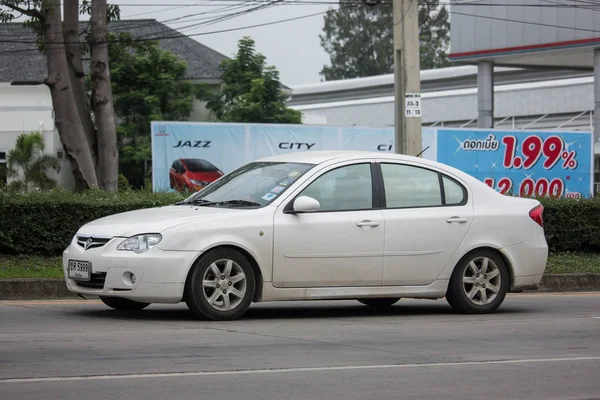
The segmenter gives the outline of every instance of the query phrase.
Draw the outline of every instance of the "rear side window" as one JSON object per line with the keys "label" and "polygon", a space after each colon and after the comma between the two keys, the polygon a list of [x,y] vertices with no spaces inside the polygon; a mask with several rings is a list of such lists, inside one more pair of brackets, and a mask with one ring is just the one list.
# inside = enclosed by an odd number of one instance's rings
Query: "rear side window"
{"label": "rear side window", "polygon": [[431,207],[464,205],[467,200],[467,191],[460,183],[449,177],[432,170],[420,167],[398,164],[388,164],[382,163],[381,168],[385,190],[386,208],[408,208]]}
{"label": "rear side window", "polygon": [[447,205],[457,205],[465,203],[466,196],[465,189],[459,184],[453,180],[445,176],[444,175],[442,179],[444,187],[445,203]]}
{"label": "rear side window", "polygon": [[389,208],[404,208],[421,207],[442,206],[442,196],[439,176],[437,172],[422,168],[407,165],[391,164],[381,164],[383,179],[385,187],[386,205]]}

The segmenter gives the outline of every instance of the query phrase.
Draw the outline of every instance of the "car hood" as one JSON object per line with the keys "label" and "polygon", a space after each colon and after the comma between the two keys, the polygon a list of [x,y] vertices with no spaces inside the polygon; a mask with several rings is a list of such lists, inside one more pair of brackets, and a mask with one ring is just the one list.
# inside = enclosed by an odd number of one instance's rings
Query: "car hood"
{"label": "car hood", "polygon": [[81,227],[77,234],[82,236],[109,237],[121,236],[122,237],[129,237],[137,234],[148,233],[159,233],[169,228],[195,220],[226,215],[245,211],[233,208],[204,207],[189,205],[175,205],[162,207],[144,209],[116,214],[95,220]]}

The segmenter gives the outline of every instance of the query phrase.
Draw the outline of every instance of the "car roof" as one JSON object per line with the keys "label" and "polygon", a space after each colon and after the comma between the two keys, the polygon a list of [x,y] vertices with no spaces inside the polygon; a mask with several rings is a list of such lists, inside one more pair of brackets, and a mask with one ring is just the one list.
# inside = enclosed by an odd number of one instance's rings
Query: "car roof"
{"label": "car roof", "polygon": [[[446,164],[418,157],[388,152],[358,151],[331,150],[333,151],[313,151],[291,152],[264,158],[257,161],[272,162],[283,162],[306,163],[315,165],[326,163],[350,161],[356,159],[372,158],[381,160],[404,161],[420,165],[424,167],[430,167],[453,175],[460,178],[474,190],[484,190],[487,192],[489,188],[485,183],[465,172]],[[493,194],[498,193],[492,189]]]}
{"label": "car roof", "polygon": [[[291,152],[263,158],[257,161],[272,162],[291,162],[300,163],[319,164],[336,160],[340,161],[347,160],[351,160],[355,158],[363,158],[368,157],[379,158],[383,157],[388,158],[393,158],[399,160],[413,160],[417,159],[414,157],[392,153],[381,152],[357,151],[331,150],[333,151],[313,151]],[[424,159],[418,158],[419,161]]]}

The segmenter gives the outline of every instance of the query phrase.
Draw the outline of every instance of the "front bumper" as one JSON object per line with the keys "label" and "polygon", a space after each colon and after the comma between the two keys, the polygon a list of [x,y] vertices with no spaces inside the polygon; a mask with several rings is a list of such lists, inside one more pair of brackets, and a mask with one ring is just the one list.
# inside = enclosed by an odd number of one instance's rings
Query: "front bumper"
{"label": "front bumper", "polygon": [[[182,301],[185,282],[188,272],[198,256],[197,252],[175,251],[165,251],[155,247],[141,254],[115,249],[126,238],[113,238],[103,246],[86,250],[74,240],[63,253],[62,263],[64,276],[68,290],[84,295],[120,297],[142,302],[155,303],[177,303]],[[88,282],[73,280],[68,277],[68,260],[86,261],[90,262],[92,277]]]}

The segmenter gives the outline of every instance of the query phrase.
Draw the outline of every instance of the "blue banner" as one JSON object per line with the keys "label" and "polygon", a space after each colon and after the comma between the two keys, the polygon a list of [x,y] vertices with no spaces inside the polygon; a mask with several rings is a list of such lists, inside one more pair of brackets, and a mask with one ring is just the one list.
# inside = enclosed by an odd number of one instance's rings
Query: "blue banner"
{"label": "blue banner", "polygon": [[437,161],[449,165],[467,173],[482,181],[503,194],[515,194],[523,197],[536,196],[579,198],[593,195],[593,141],[591,132],[506,131],[494,130],[437,129]]}

